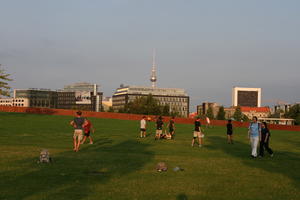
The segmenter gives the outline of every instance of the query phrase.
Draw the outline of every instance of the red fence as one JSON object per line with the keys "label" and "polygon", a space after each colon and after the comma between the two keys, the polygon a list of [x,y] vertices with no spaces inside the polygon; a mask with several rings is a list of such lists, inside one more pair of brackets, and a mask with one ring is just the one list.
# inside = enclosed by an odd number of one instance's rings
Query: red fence
{"label": "red fence", "polygon": [[[56,115],[73,116],[76,114],[76,110],[53,109],[45,108],[36,108],[20,107],[0,106],[0,111],[5,112],[11,112],[26,113],[39,114]],[[132,114],[117,113],[105,112],[101,112],[83,111],[83,115],[87,117],[104,118],[118,119],[127,120],[140,120],[142,117],[142,115]],[[279,125],[271,124],[269,126],[270,129],[278,130],[299,131],[300,131],[300,126]],[[187,124],[192,124],[194,123],[194,119],[186,118],[176,118],[176,123]],[[228,121],[222,120],[211,120],[211,124],[215,126],[226,126],[227,122]],[[233,125],[236,127],[248,127],[250,123],[246,122],[239,122],[233,121]],[[168,121],[171,117],[164,117],[164,121]],[[147,116],[149,117],[153,120],[156,116]],[[206,124],[206,121],[202,121],[203,124]]]}

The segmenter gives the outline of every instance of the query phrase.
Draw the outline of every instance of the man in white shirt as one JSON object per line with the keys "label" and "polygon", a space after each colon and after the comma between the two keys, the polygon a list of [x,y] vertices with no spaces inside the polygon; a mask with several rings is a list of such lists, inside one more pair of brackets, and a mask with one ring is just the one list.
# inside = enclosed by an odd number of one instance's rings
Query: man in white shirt
{"label": "man in white shirt", "polygon": [[142,119],[140,122],[140,137],[143,138],[141,137],[146,137],[146,118],[144,115]]}
{"label": "man in white shirt", "polygon": [[206,127],[209,128],[211,127],[210,122],[209,116],[208,118],[206,115]]}

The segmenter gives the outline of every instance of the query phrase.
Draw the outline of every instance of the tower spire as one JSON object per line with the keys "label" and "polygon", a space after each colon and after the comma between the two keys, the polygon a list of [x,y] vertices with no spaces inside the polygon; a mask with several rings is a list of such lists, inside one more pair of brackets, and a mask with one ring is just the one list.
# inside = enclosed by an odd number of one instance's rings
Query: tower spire
{"label": "tower spire", "polygon": [[156,67],[155,58],[156,54],[155,49],[153,49],[153,53],[152,68],[150,81],[152,82],[152,88],[155,88],[156,86],[157,77],[156,76]]}

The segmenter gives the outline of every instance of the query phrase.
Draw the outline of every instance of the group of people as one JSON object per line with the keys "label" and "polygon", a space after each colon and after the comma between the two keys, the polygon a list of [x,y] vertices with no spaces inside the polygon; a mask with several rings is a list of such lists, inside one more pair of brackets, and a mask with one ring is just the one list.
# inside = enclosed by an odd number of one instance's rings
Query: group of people
{"label": "group of people", "polygon": [[93,144],[93,140],[90,134],[95,132],[95,130],[91,122],[86,118],[82,117],[82,113],[81,111],[77,111],[76,113],[76,117],[70,122],[70,125],[74,128],[73,141],[73,150],[76,152],[78,152],[81,144],[84,144],[87,138],[89,139],[90,144]]}
{"label": "group of people", "polygon": [[[253,117],[253,121],[250,124],[248,130],[248,138],[251,144],[251,158],[255,158],[258,156],[263,157],[265,149],[269,153],[272,158],[273,156],[273,150],[269,146],[269,141],[271,135],[266,122],[259,123],[257,117]],[[163,133],[163,127],[164,123],[161,116],[159,116],[156,121],[156,129],[155,140],[160,139],[169,139],[174,138],[175,128],[175,124],[174,117],[172,117],[167,125],[168,132]],[[204,133],[201,127],[200,117],[197,117],[194,123],[194,129],[192,141],[191,146],[194,147],[196,141],[201,148],[203,144]],[[227,140],[228,144],[233,144],[233,127],[232,120],[228,120],[228,122],[226,126],[227,130]],[[146,120],[146,116],[144,116],[140,122],[140,137],[146,137],[146,126],[147,122]],[[257,153],[258,145],[259,143],[259,154]],[[211,123],[206,122],[209,124]]]}
{"label": "group of people", "polygon": [[[263,157],[265,149],[273,158],[273,150],[269,146],[270,137],[271,135],[266,122],[259,123],[257,117],[253,117],[253,119],[249,126],[248,131],[248,137],[250,141],[251,145],[251,157],[255,158],[258,156]],[[82,112],[77,110],[76,116],[70,123],[71,126],[74,127],[73,142],[73,149],[76,153],[82,143],[83,145],[88,138],[91,144],[93,144],[93,140],[90,134],[96,132],[91,122],[86,118],[82,117]],[[160,139],[174,139],[175,133],[175,117],[171,117],[164,130],[164,124],[162,116],[158,116],[156,120],[156,125],[155,140]],[[203,144],[204,133],[201,127],[200,117],[197,117],[194,123],[194,129],[192,141],[191,146],[193,147],[196,141],[201,148]],[[143,116],[140,122],[140,137],[145,139],[146,135],[147,125],[147,121],[152,120]],[[233,128],[232,121],[228,119],[227,128],[227,141],[229,144],[233,144]],[[257,151],[259,143],[259,154]]]}
{"label": "group of people", "polygon": [[[156,125],[155,140],[160,139],[174,139],[175,133],[175,120],[174,122],[175,117],[172,117],[168,123],[164,132],[163,133],[164,127],[164,123],[162,117],[163,116],[159,116],[156,121]],[[140,122],[140,136],[141,138],[146,137],[146,128],[147,126],[146,116],[143,116]],[[152,119],[148,118],[147,120],[149,121]]]}

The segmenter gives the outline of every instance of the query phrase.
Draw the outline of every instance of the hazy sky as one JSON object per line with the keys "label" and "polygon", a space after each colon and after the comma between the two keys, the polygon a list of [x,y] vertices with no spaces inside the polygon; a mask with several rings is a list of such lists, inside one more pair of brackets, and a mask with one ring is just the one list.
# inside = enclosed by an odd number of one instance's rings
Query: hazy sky
{"label": "hazy sky", "polygon": [[111,96],[116,88],[122,83],[130,85],[150,85],[150,76],[152,61],[152,49],[157,48],[158,86],[184,88],[191,97],[191,110],[195,110],[194,106],[204,101],[212,101],[227,105],[231,105],[231,90],[233,86],[254,87],[262,87],[263,100],[281,100],[292,103],[300,100],[300,0],[294,0],[192,0],[88,0],[50,0],[46,1],[36,0],[0,0],[0,62],[15,81],[10,84],[14,88],[45,88],[58,89],[67,84],[84,81],[99,84],[105,96]]}

